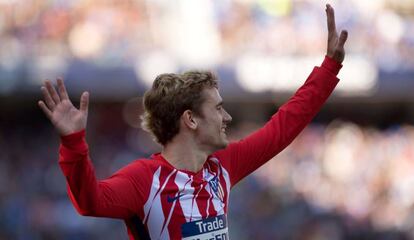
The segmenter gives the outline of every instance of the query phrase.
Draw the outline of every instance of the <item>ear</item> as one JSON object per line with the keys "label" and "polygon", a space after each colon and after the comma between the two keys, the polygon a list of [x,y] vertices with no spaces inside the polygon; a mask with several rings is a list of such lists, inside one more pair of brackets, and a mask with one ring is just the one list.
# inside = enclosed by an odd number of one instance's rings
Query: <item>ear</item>
{"label": "ear", "polygon": [[188,128],[194,130],[197,128],[198,124],[198,122],[196,118],[195,117],[194,113],[190,110],[185,110],[181,117],[181,119],[184,125]]}

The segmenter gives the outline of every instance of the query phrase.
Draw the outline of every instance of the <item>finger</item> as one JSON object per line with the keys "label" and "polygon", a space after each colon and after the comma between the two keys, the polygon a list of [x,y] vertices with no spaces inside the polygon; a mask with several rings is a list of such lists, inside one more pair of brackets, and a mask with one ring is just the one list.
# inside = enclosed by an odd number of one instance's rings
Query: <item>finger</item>
{"label": "finger", "polygon": [[342,30],[344,31],[341,31],[338,43],[338,47],[343,48],[346,41],[348,37],[348,32],[346,30]]}
{"label": "finger", "polygon": [[45,86],[46,86],[48,91],[52,98],[55,103],[58,104],[60,102],[60,98],[56,91],[56,90],[49,80],[46,80],[45,82]]}
{"label": "finger", "polygon": [[51,112],[43,101],[38,101],[38,106],[42,109],[46,116],[50,119],[52,118],[52,112]]}
{"label": "finger", "polygon": [[84,92],[81,96],[80,103],[80,111],[81,111],[87,114],[88,112],[89,98],[89,94],[88,92]]}
{"label": "finger", "polygon": [[334,10],[330,4],[327,4],[326,7],[327,23],[328,31],[329,35],[337,33],[336,32],[336,28],[335,17]]}
{"label": "finger", "polygon": [[69,100],[69,97],[66,90],[63,79],[62,78],[58,78],[57,81],[58,88],[59,94],[61,98],[61,100]]}
{"label": "finger", "polygon": [[46,103],[48,108],[52,110],[54,109],[56,105],[52,98],[51,97],[49,92],[47,88],[43,86],[41,88],[42,94],[43,92],[44,99]]}

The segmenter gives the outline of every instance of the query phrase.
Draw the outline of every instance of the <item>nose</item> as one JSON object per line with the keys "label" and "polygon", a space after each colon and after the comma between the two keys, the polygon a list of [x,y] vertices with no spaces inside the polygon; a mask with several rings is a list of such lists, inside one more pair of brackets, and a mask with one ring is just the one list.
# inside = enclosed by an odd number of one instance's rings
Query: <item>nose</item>
{"label": "nose", "polygon": [[231,116],[227,111],[223,109],[224,111],[224,115],[222,116],[224,116],[223,120],[225,121],[223,122],[230,123],[232,121],[232,117]]}

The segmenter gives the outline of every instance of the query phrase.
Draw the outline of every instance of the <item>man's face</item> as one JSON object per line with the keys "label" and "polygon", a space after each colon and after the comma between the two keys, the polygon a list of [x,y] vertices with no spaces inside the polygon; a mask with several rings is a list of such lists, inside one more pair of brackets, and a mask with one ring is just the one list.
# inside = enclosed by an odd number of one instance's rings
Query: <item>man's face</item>
{"label": "man's face", "polygon": [[231,122],[232,119],[230,115],[224,110],[221,96],[216,88],[212,87],[213,88],[205,88],[202,93],[204,98],[204,101],[201,107],[201,115],[198,119],[199,124],[197,130],[197,140],[201,146],[212,153],[220,149],[225,148],[228,144],[227,136],[226,131],[227,124]]}

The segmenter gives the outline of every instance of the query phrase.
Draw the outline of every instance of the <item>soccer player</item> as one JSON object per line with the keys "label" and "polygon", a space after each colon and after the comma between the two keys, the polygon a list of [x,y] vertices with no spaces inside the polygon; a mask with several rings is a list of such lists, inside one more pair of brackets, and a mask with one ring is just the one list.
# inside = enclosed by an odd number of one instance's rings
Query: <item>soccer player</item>
{"label": "soccer player", "polygon": [[119,218],[125,221],[130,239],[228,239],[227,213],[230,190],[242,179],[269,160],[291,143],[294,139],[316,114],[333,90],[339,80],[336,76],[341,68],[344,57],[344,44],[347,38],[347,32],[343,31],[338,35],[335,24],[333,7],[326,5],[328,32],[327,53],[321,66],[314,69],[304,84],[287,103],[282,106],[263,127],[242,140],[228,144],[226,129],[232,118],[225,110],[218,90],[216,77],[209,72],[189,72],[182,74],[162,74],[156,78],[151,89],[144,94],[144,104],[143,125],[163,147],[162,152],[152,155],[151,159],[139,159],[126,166],[106,180],[98,181],[95,176],[85,137],[85,131],[87,123],[89,95],[86,91],[81,96],[79,109],[74,107],[69,98],[62,80],[58,78],[56,90],[48,80],[41,89],[44,96],[44,101],[39,101],[39,105],[61,136],[61,142],[59,154],[59,164],[67,180],[70,198],[80,215]]}

